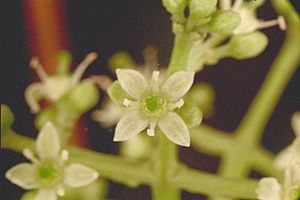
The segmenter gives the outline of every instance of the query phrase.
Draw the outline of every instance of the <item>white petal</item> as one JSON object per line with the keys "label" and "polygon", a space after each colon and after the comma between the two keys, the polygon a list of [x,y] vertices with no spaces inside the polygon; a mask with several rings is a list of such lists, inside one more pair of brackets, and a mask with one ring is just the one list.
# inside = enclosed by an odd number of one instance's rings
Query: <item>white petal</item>
{"label": "white petal", "polygon": [[190,146],[190,138],[189,131],[186,125],[182,119],[179,115],[173,112],[169,112],[159,119],[158,124],[159,127],[164,134],[173,142],[179,145],[186,146]]}
{"label": "white petal", "polygon": [[116,72],[117,76],[123,90],[124,90],[132,97],[136,99],[139,99],[143,97],[143,95],[149,91],[149,85],[143,75],[137,71],[129,69],[117,69]]}
{"label": "white petal", "polygon": [[70,187],[81,187],[86,185],[89,184],[97,179],[99,175],[98,172],[84,165],[76,163],[75,163],[65,167],[64,172],[64,184]]}
{"label": "white petal", "polygon": [[281,186],[275,178],[263,178],[259,181],[259,185],[257,190],[256,191],[259,200],[280,200],[281,198]]}
{"label": "white petal", "polygon": [[55,189],[40,189],[38,192],[38,193],[35,198],[35,200],[57,200],[56,192]]}
{"label": "white petal", "polygon": [[56,129],[51,122],[47,122],[42,128],[37,138],[36,145],[37,151],[40,158],[43,159],[51,158],[55,159],[59,157],[60,152],[61,148],[60,145],[60,141],[58,133]]}
{"label": "white petal", "polygon": [[114,138],[114,141],[123,141],[127,140],[144,130],[149,124],[149,119],[140,112],[140,111],[135,110],[130,112],[121,118],[116,127]]}
{"label": "white petal", "polygon": [[6,172],[5,176],[8,180],[22,188],[25,189],[29,190],[30,189],[34,189],[38,187],[38,184],[35,177],[35,167],[33,164],[25,163],[21,163],[11,168]]}
{"label": "white petal", "polygon": [[118,79],[120,82],[122,89],[126,91],[130,96],[136,99],[139,99],[143,97],[143,95],[149,91],[149,85],[145,78],[144,77],[140,72],[130,69],[117,69],[116,71]]}
{"label": "white petal", "polygon": [[195,73],[191,71],[179,71],[170,76],[163,84],[161,87],[161,93],[170,101],[175,101],[177,100],[186,94],[191,87],[193,83]]}
{"label": "white petal", "polygon": [[296,136],[300,137],[300,112],[296,112],[292,117],[292,120],[291,121],[293,129],[296,135]]}

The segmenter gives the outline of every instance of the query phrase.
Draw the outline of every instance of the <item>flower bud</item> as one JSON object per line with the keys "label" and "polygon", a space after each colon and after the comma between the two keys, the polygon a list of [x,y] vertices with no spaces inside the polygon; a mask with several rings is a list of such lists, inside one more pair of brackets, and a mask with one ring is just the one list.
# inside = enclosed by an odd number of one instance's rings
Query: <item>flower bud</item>
{"label": "flower bud", "polygon": [[32,190],[34,191],[29,191],[23,194],[21,198],[21,200],[35,200],[36,199],[37,191]]}
{"label": "flower bud", "polygon": [[230,54],[233,58],[240,59],[245,59],[254,57],[258,55],[264,51],[267,46],[268,42],[268,39],[266,35],[261,32],[257,31],[256,32],[240,35],[234,36],[229,42],[228,46],[228,50]]}
{"label": "flower bud", "polygon": [[122,88],[119,82],[120,81],[115,81],[108,87],[107,92],[110,98],[113,102],[119,106],[124,107],[124,100],[127,99],[131,99],[131,98]]}
{"label": "flower bud", "polygon": [[199,26],[209,22],[210,18],[210,17],[216,10],[217,0],[191,0],[189,4],[190,15],[189,18],[189,26]]}
{"label": "flower bud", "polygon": [[206,117],[212,114],[214,108],[212,107],[214,106],[215,94],[214,90],[210,85],[203,83],[198,84],[194,85],[185,97],[185,101],[188,102],[192,102],[199,108],[200,108],[204,115]]}
{"label": "flower bud", "polygon": [[120,52],[115,53],[109,60],[108,64],[111,70],[114,71],[118,68],[124,68],[133,67],[137,65],[129,54],[130,53],[128,53],[124,51],[120,51]]}
{"label": "flower bud", "polygon": [[212,18],[208,26],[209,26],[209,30],[213,32],[213,33],[222,34],[231,34],[234,30],[239,24],[241,20],[239,14],[233,11],[227,10],[222,10],[215,12],[215,13],[212,17]]}
{"label": "flower bud", "polygon": [[78,111],[83,112],[87,111],[89,109],[97,103],[99,96],[98,90],[97,89],[95,85],[90,81],[84,81],[81,83],[72,90],[69,97],[71,101],[78,110]]}
{"label": "flower bud", "polygon": [[14,121],[14,115],[8,106],[4,104],[1,104],[1,134],[5,132],[7,129],[11,128],[12,125]]}
{"label": "flower bud", "polygon": [[187,4],[187,0],[163,0],[163,5],[167,10],[169,12],[172,14],[175,14],[183,11],[185,8]]}
{"label": "flower bud", "polygon": [[180,108],[175,110],[177,114],[181,115],[180,116],[184,121],[188,128],[193,128],[199,126],[202,120],[203,116],[201,110],[194,104],[186,103]]}

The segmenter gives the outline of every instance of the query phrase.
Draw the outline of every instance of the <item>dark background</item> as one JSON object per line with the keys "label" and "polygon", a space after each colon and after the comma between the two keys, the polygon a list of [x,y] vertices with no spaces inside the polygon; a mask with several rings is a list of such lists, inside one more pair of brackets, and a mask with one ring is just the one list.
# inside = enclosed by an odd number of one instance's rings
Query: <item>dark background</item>
{"label": "dark background", "polygon": [[[167,65],[172,47],[173,37],[170,24],[169,16],[163,8],[160,0],[112,0],[106,1],[102,0],[73,1],[65,1],[67,21],[69,22],[69,29],[72,53],[74,58],[74,63],[79,63],[87,52],[94,51],[100,53],[100,58],[86,71],[85,76],[107,73],[107,60],[115,52],[119,50],[128,51],[138,62],[142,64],[142,50],[148,45],[155,45],[159,50],[160,65]],[[266,74],[282,43],[284,34],[276,26],[263,31],[269,36],[270,44],[265,52],[257,58],[243,61],[237,61],[230,59],[223,60],[216,67],[208,67],[197,75],[197,81],[202,82],[208,82],[214,87],[216,94],[215,115],[204,122],[210,125],[226,131],[233,131],[239,123],[260,86]],[[28,50],[29,45],[26,39],[26,35],[21,1],[16,0],[1,1],[1,8],[4,8],[4,22],[1,27],[1,43],[3,59],[1,63],[1,103],[5,103],[11,107],[16,117],[13,129],[34,138],[37,132],[33,125],[34,116],[30,113],[23,96],[24,89],[28,86],[33,78],[33,73],[27,68],[30,57]],[[290,118],[293,112],[300,109],[300,70],[298,69],[285,91],[278,105],[269,122],[262,142],[266,148],[274,152],[278,152],[292,141],[293,135],[290,125]],[[21,154],[1,149],[1,168],[0,172],[1,180],[1,199],[12,200],[18,199],[23,191],[5,180],[4,175],[6,170],[16,164],[25,160]],[[90,142],[94,150],[109,153],[117,153],[117,144],[112,142],[113,134],[99,127],[97,123],[91,121],[87,113]],[[181,160],[191,167],[212,172],[217,171],[218,158],[213,158],[185,148],[180,151]],[[150,199],[150,190],[146,187],[141,187],[137,189],[132,189],[114,183],[109,192],[109,198],[118,200],[133,199]],[[276,15],[271,7],[269,2],[263,7],[258,14],[265,19],[274,19]],[[199,199],[199,196],[183,192],[183,199]],[[296,8],[299,9],[299,2]]]}

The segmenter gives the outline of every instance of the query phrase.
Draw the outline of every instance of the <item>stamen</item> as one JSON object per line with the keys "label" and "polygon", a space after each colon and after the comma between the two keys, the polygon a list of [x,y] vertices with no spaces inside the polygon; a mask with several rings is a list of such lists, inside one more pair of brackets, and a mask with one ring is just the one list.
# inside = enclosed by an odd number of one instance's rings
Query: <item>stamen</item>
{"label": "stamen", "polygon": [[153,71],[152,78],[153,81],[158,81],[159,80],[159,76],[160,72],[158,71]]}
{"label": "stamen", "polygon": [[80,63],[74,72],[72,78],[72,84],[73,86],[77,84],[81,78],[83,74],[89,65],[97,58],[97,54],[94,52],[92,52],[88,54],[87,55],[84,60]]}
{"label": "stamen", "polygon": [[24,156],[33,163],[36,164],[40,162],[34,155],[31,149],[25,148],[22,153],[23,153]]}
{"label": "stamen", "polygon": [[181,99],[177,102],[176,103],[177,108],[181,108],[184,104],[184,100],[182,99]]}
{"label": "stamen", "polygon": [[269,28],[270,27],[278,25],[279,23],[278,19],[273,19],[275,20],[264,21],[260,21],[259,25],[258,26],[259,29]]}
{"label": "stamen", "polygon": [[106,91],[109,86],[112,82],[111,78],[109,76],[103,75],[95,75],[90,77],[94,84],[98,85],[98,86],[101,90]]}
{"label": "stamen", "polygon": [[127,99],[124,99],[123,104],[127,107],[129,107],[131,105],[131,101]]}
{"label": "stamen", "polygon": [[243,0],[235,0],[234,5],[233,3],[233,8],[231,9],[235,10],[235,11],[240,9],[243,3]]}
{"label": "stamen", "polygon": [[278,20],[277,18],[278,22],[279,28],[284,31],[285,29],[286,31],[287,27],[286,21],[284,17],[280,15],[279,17],[278,15]]}
{"label": "stamen", "polygon": [[149,128],[147,130],[147,135],[150,136],[155,136],[155,128],[157,124],[157,119],[151,119],[150,121]]}
{"label": "stamen", "polygon": [[25,99],[29,106],[32,113],[36,113],[40,111],[39,100],[41,100],[43,96],[43,84],[41,83],[33,83],[29,85],[25,91]]}
{"label": "stamen", "polygon": [[36,70],[36,72],[41,80],[44,82],[48,79],[48,75],[47,74],[44,70],[37,57],[33,57],[30,62],[30,67]]}
{"label": "stamen", "polygon": [[63,162],[64,161],[68,160],[69,156],[69,152],[66,150],[62,150],[61,154],[61,158]]}
{"label": "stamen", "polygon": [[220,0],[220,5],[221,9],[226,10],[230,9],[232,4],[232,0]]}
{"label": "stamen", "polygon": [[127,106],[125,107],[130,107],[128,106],[132,107],[136,107],[140,106],[140,103],[138,102],[132,101],[126,98],[125,98],[123,102],[123,105]]}
{"label": "stamen", "polygon": [[148,129],[147,130],[147,135],[150,136],[155,136],[155,130],[150,128]]}

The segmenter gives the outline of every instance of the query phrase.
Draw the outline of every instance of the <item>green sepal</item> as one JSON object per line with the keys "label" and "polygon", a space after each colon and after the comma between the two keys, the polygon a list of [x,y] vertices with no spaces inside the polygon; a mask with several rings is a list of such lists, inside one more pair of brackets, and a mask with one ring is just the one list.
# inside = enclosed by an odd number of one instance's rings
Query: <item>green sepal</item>
{"label": "green sepal", "polygon": [[240,15],[236,12],[228,10],[220,10],[216,12],[215,12],[211,20],[208,25],[209,30],[214,33],[219,34],[226,35],[231,34],[234,30],[239,25],[241,20]]}
{"label": "green sepal", "polygon": [[64,74],[69,73],[70,68],[71,64],[72,58],[71,54],[67,51],[60,51],[58,54],[57,58],[58,62],[57,69],[58,70],[58,74]]}
{"label": "green sepal", "polygon": [[189,103],[185,103],[181,108],[175,110],[176,113],[180,115],[180,116],[184,121],[188,128],[193,128],[199,126],[202,121],[203,117],[202,111],[194,104],[192,103],[187,102]]}
{"label": "green sepal", "polygon": [[14,115],[9,107],[10,106],[4,105],[6,104],[1,104],[1,134],[2,134],[8,129],[10,129],[14,121]]}
{"label": "green sepal", "polygon": [[233,37],[232,38],[229,42],[228,47],[229,54],[234,58],[239,59],[245,59],[255,57],[261,53],[265,50],[268,44],[268,40],[267,36],[263,33],[259,31],[258,31],[250,33],[241,35],[237,35]]}
{"label": "green sepal", "polygon": [[210,85],[203,83],[199,83],[195,85],[194,85],[186,95],[184,99],[187,102],[192,102],[199,108],[200,108],[203,113],[205,117],[210,116],[213,112],[214,108],[215,94],[214,90]]}
{"label": "green sepal", "polygon": [[118,105],[118,106],[125,107],[123,103],[124,101],[124,99],[132,99],[122,88],[118,80],[116,80],[108,87],[107,91],[109,98],[110,96],[111,101]]}
{"label": "green sepal", "polygon": [[74,106],[80,113],[84,113],[85,112],[91,108],[98,102],[99,98],[99,93],[97,88],[91,81],[87,80],[85,81],[83,81],[72,90],[68,98],[69,98],[70,101]]}
{"label": "green sepal", "polygon": [[119,68],[128,68],[137,66],[137,65],[128,52],[122,51],[120,51],[112,55],[108,62],[108,64],[111,70],[114,71]]}

